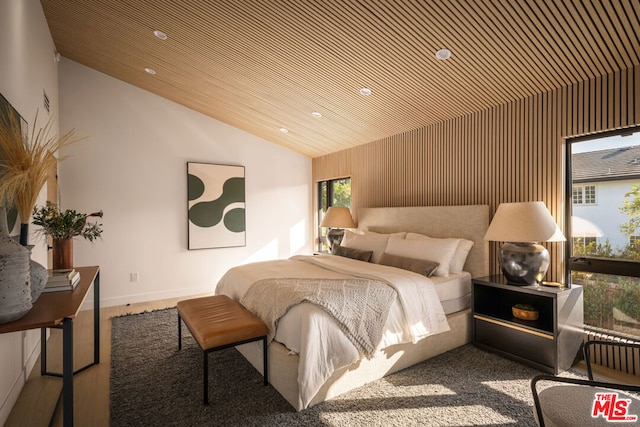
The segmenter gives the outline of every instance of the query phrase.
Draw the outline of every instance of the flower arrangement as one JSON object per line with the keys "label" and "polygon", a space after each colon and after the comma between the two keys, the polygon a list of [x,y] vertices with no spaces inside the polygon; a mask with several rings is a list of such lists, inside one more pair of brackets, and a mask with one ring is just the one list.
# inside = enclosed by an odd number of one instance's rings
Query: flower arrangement
{"label": "flower arrangement", "polygon": [[15,202],[21,223],[20,243],[26,246],[28,237],[28,223],[40,192],[50,176],[55,170],[57,162],[56,153],[62,148],[79,140],[75,135],[74,129],[61,136],[50,136],[54,122],[50,119],[43,128],[36,130],[37,119],[37,112],[35,118],[30,137],[22,129],[19,118],[12,108],[8,108],[7,121],[0,124],[0,205],[7,206]]}
{"label": "flower arrangement", "polygon": [[91,223],[87,221],[87,217],[98,217],[102,218],[103,212],[101,211],[89,214],[80,213],[71,209],[61,211],[55,203],[47,202],[46,206],[34,207],[32,224],[43,227],[38,231],[55,239],[59,239],[72,238],[78,236],[82,237],[92,242],[101,236],[102,231],[102,224],[98,224],[97,222]]}

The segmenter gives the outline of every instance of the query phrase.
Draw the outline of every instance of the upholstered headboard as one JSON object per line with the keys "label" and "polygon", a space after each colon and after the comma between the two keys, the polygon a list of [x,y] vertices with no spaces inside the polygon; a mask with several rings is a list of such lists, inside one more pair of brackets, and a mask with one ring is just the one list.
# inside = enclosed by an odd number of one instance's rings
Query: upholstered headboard
{"label": "upholstered headboard", "polygon": [[401,207],[363,208],[358,209],[356,218],[359,230],[364,230],[382,233],[389,233],[403,231],[423,234],[433,237],[441,238],[454,237],[463,238],[473,241],[474,245],[468,255],[464,270],[470,272],[473,277],[481,277],[489,274],[489,243],[483,239],[489,224],[489,205],[461,205],[459,206],[435,206]]}

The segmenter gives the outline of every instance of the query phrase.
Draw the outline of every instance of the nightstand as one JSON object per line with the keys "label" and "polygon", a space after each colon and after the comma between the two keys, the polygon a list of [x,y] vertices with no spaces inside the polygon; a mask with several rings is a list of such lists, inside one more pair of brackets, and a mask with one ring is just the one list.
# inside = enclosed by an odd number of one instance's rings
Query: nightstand
{"label": "nightstand", "polygon": [[[473,296],[472,301],[473,323],[473,341],[478,347],[489,350],[545,371],[557,374],[571,367],[583,341],[583,288],[572,284],[571,288],[560,288],[541,286],[522,286],[510,285],[503,276],[497,275],[473,279]],[[537,320],[522,320],[513,316],[512,307],[517,304],[526,304],[538,309],[539,315]]]}

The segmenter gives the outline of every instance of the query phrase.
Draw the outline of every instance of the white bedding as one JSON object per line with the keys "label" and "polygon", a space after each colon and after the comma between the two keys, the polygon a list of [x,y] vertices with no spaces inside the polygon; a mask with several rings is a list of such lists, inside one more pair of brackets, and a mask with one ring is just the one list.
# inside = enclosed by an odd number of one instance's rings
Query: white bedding
{"label": "white bedding", "polygon": [[[378,350],[394,344],[418,341],[424,337],[450,330],[439,298],[459,298],[452,294],[453,285],[450,289],[443,283],[439,292],[432,280],[418,274],[396,268],[335,256],[296,256],[289,259],[254,263],[232,268],[219,280],[215,294],[224,294],[239,301],[254,282],[266,278],[313,278],[340,279],[356,276],[387,282],[398,291],[398,297],[392,306],[386,324],[385,331]],[[294,306],[279,322],[275,338],[293,352],[299,354],[298,383],[303,406],[308,404],[328,377],[337,369],[357,361],[361,357],[353,345],[340,330],[329,314],[313,304],[305,303]],[[464,283],[464,273],[458,283]]]}
{"label": "white bedding", "polygon": [[460,272],[462,273],[451,274],[447,277],[431,277],[444,310],[447,315],[470,307],[471,291],[471,274],[467,272]]}

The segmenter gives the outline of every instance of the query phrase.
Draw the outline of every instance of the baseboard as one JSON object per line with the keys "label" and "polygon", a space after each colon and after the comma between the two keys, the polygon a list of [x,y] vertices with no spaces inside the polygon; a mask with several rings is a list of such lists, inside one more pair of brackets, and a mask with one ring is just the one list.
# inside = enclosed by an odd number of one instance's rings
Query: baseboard
{"label": "baseboard", "polygon": [[[108,298],[101,298],[101,307],[107,307],[154,301],[171,298],[184,297],[189,297],[210,294],[214,293],[211,287],[206,288],[175,289],[167,291],[143,293],[116,297]],[[89,292],[87,300],[84,301],[81,307],[81,310],[88,310],[93,309],[93,293]]]}

